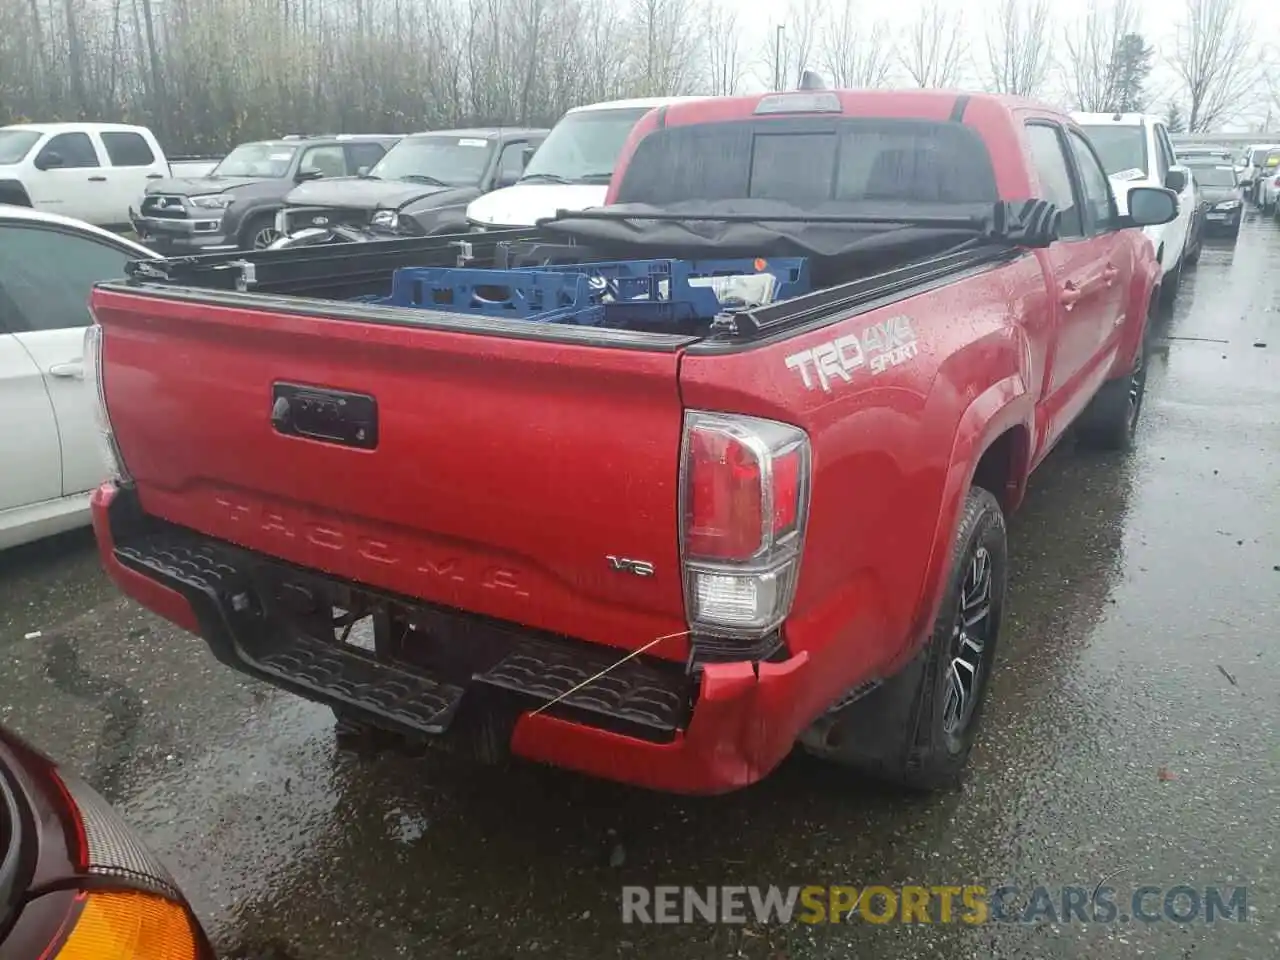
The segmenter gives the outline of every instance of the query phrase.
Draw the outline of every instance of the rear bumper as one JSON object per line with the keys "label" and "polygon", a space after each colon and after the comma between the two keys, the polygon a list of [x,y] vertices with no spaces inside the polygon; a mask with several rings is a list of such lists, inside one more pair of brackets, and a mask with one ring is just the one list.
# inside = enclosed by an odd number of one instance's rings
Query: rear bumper
{"label": "rear bumper", "polygon": [[[721,794],[759,781],[787,756],[808,720],[798,706],[812,700],[805,687],[817,680],[807,652],[776,662],[707,663],[691,673],[683,665],[637,657],[618,666],[615,650],[375,592],[294,567],[143,515],[133,496],[108,483],[93,493],[93,523],[102,559],[115,584],[140,603],[205,640],[216,657],[230,667],[379,726],[456,743],[480,730],[487,740],[497,731],[517,756],[655,790],[691,794]],[[368,602],[380,637],[377,655],[342,644],[334,635],[331,607],[362,610]]]}

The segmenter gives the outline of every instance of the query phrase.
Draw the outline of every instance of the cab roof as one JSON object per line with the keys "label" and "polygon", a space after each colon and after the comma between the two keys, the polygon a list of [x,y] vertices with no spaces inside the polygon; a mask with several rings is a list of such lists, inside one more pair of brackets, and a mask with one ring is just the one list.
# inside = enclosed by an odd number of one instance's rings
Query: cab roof
{"label": "cab roof", "polygon": [[547,128],[504,127],[488,127],[421,131],[410,134],[406,138],[417,139],[429,137],[450,137],[478,139],[497,139],[517,137],[544,136],[549,132]]}
{"label": "cab roof", "polygon": [[13,130],[25,130],[34,132],[55,134],[69,132],[130,132],[142,134],[150,134],[150,129],[144,126],[117,123],[97,122],[56,122],[52,123],[26,123],[3,125],[0,129]]}
{"label": "cab roof", "polygon": [[636,98],[612,101],[574,107],[567,111],[565,115],[593,111],[600,111],[612,109],[628,109],[651,108],[708,99],[703,96],[673,96],[668,97]]}
{"label": "cab roof", "polygon": [[1147,123],[1158,122],[1164,123],[1164,118],[1150,114],[1131,113],[1072,112],[1071,117],[1079,125],[1100,125],[1107,124],[1119,126],[1141,126]]}

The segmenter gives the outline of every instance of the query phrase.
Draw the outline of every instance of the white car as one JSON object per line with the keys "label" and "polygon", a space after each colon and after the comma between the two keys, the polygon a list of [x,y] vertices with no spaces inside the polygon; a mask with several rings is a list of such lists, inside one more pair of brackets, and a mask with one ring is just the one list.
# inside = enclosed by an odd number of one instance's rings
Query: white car
{"label": "white car", "polygon": [[1176,294],[1185,262],[1194,262],[1200,252],[1197,246],[1191,246],[1193,220],[1198,204],[1195,187],[1189,168],[1179,164],[1164,121],[1158,116],[1132,113],[1126,114],[1077,113],[1071,116],[1090,139],[1112,182],[1117,202],[1123,213],[1127,210],[1128,189],[1139,186],[1166,187],[1178,194],[1179,215],[1171,223],[1145,228],[1143,232],[1153,241],[1162,269],[1164,295],[1169,300]]}
{"label": "white car", "polygon": [[1258,206],[1265,213],[1280,213],[1280,148],[1270,150],[1255,167],[1255,187]]}
{"label": "white car", "polygon": [[153,133],[143,126],[103,123],[53,123],[0,126],[0,203],[23,205],[107,227],[130,228],[129,208],[142,196],[149,181],[171,177],[169,164]]}
{"label": "white car", "polygon": [[126,261],[157,256],[144,246],[85,223],[27,208],[0,205],[0,550],[88,524],[90,492],[106,478],[93,403],[83,364],[83,339],[91,319],[86,302],[94,282],[123,277]]}
{"label": "white car", "polygon": [[615,101],[573,108],[559,120],[530,159],[521,178],[515,185],[487,193],[471,202],[465,213],[472,230],[533,226],[541,219],[553,216],[559,209],[578,210],[603,204],[616,161],[634,125],[647,113],[656,107],[705,97],[664,97]]}
{"label": "white car", "polygon": [[1280,144],[1268,143],[1255,143],[1248,146],[1245,151],[1243,159],[1243,167],[1240,174],[1240,180],[1246,196],[1250,200],[1256,203],[1261,201],[1261,181],[1265,173],[1264,168],[1265,161],[1272,152],[1280,148]]}

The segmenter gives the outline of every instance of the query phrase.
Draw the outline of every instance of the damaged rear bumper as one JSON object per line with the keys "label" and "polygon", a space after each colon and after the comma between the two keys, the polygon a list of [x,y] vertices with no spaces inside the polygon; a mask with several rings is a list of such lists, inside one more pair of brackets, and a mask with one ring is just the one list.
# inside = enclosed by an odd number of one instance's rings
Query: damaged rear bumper
{"label": "damaged rear bumper", "polygon": [[[144,515],[133,495],[107,483],[92,496],[93,523],[103,562],[118,587],[148,608],[203,638],[217,659],[239,671],[343,711],[346,716],[399,732],[456,743],[480,731],[489,742],[497,732],[516,756],[669,793],[725,793],[761,779],[789,753],[808,719],[796,710],[812,671],[807,653],[774,662],[706,663],[691,671],[683,664],[637,656],[619,665],[616,649],[434,606],[330,578]],[[357,619],[371,623],[375,644],[351,645],[343,633]]]}

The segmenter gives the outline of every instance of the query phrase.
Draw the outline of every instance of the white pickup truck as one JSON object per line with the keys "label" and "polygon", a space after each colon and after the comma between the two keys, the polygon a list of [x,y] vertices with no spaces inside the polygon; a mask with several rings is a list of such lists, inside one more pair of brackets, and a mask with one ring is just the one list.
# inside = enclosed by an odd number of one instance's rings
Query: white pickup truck
{"label": "white pickup truck", "polygon": [[168,160],[152,132],[145,127],[110,123],[53,123],[0,126],[0,203],[31,207],[109,228],[126,229],[130,227],[129,208],[141,198],[149,181],[176,176],[197,176],[206,173],[217,161],[200,159],[182,164]]}

